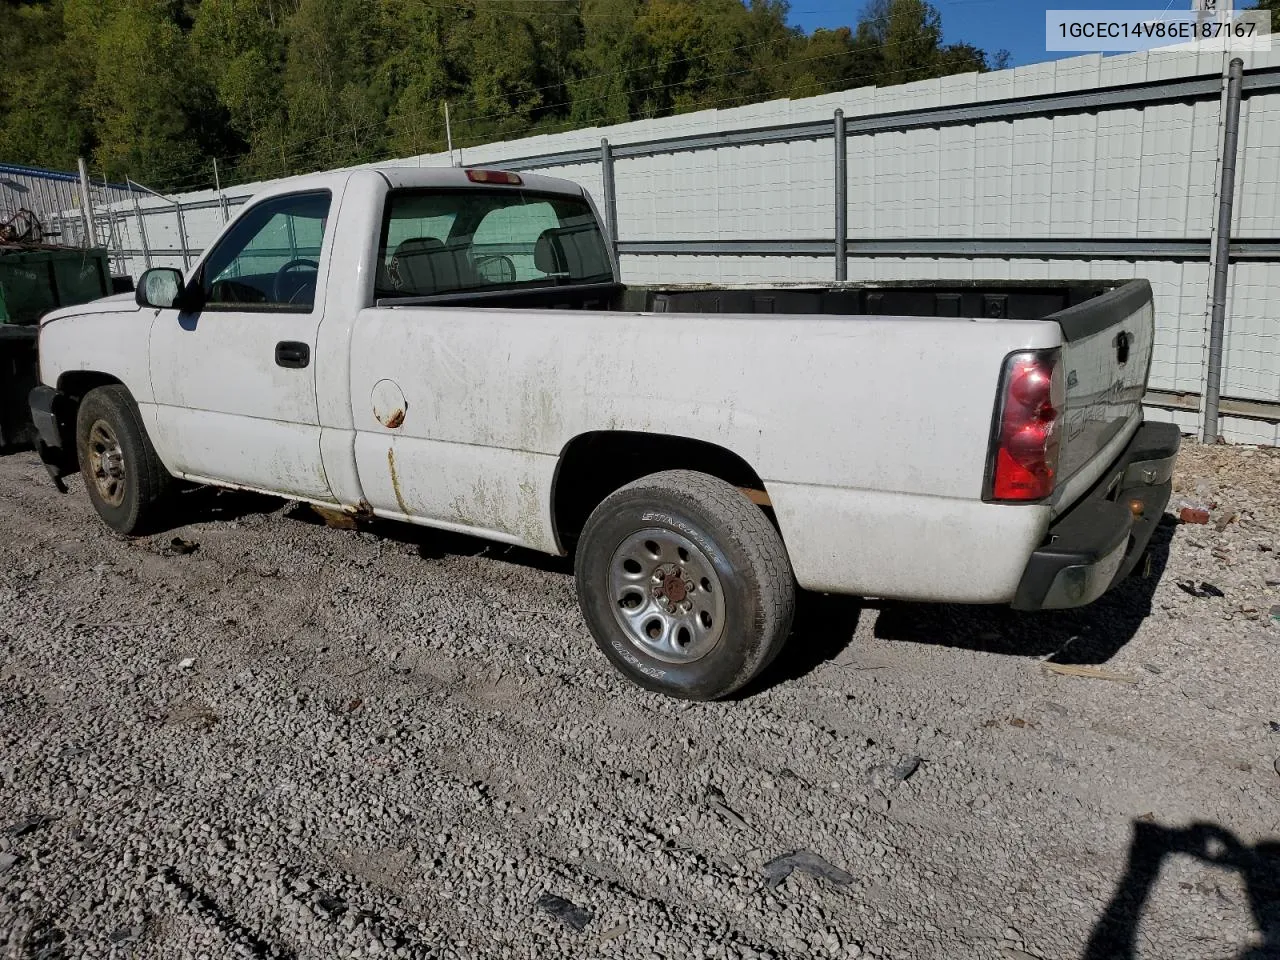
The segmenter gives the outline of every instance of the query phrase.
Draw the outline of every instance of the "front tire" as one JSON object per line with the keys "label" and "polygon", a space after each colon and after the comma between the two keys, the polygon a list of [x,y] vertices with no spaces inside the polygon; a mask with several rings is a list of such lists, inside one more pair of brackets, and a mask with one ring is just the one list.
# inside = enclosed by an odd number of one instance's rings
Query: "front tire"
{"label": "front tire", "polygon": [[729,695],[749,682],[775,658],[786,641],[794,614],[795,582],[783,541],[762,510],[731,485],[709,475],[688,471],[670,471],[647,476],[613,493],[596,508],[585,525],[576,553],[576,582],[580,606],[598,646],[615,667],[641,687],[683,699],[712,700]]}
{"label": "front tire", "polygon": [[148,532],[156,527],[162,518],[173,479],[163,467],[147,435],[135,402],[125,386],[114,384],[93,389],[81,401],[77,415],[76,435],[79,464],[91,501],[105,524],[117,533],[132,535]]}

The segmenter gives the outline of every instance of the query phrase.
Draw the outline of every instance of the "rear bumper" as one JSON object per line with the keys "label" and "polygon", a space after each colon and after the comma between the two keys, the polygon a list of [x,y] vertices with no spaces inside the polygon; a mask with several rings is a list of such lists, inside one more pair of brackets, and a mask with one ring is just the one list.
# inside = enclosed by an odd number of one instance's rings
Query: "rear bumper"
{"label": "rear bumper", "polygon": [[1051,524],[1046,540],[1032,555],[1021,578],[1012,606],[1020,610],[1064,609],[1090,604],[1132,571],[1142,556],[1171,496],[1173,468],[1181,437],[1176,424],[1144,423],[1119,458],[1094,488]]}

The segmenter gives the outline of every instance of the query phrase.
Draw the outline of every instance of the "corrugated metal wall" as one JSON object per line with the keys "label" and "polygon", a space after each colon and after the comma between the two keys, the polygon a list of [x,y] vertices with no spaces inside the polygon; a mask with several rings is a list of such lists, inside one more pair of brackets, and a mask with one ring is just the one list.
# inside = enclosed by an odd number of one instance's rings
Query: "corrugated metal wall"
{"label": "corrugated metal wall", "polygon": [[[70,246],[98,246],[121,249],[123,240],[113,235],[116,219],[107,214],[109,206],[129,200],[134,192],[124,185],[90,181],[90,200],[95,210],[94,236],[88,243],[81,211],[81,200],[78,174],[17,165],[0,163],[0,223],[23,209],[31,211],[40,221],[47,240]],[[129,266],[121,260],[119,266],[122,271]]]}
{"label": "corrugated metal wall", "polygon": [[[1160,316],[1150,386],[1176,396],[1158,415],[1196,429],[1198,413],[1168,408],[1197,403],[1205,377],[1210,240],[1216,219],[1222,104],[1215,85],[1192,102],[1159,102],[864,133],[849,128],[848,165],[849,280],[1150,278]],[[830,256],[629,255],[625,245],[641,241],[830,240],[833,235],[834,149],[830,137],[618,157],[615,175],[624,278],[632,282],[748,282],[833,279]],[[798,101],[782,101],[469,148],[462,155],[467,165],[508,163],[567,151],[598,151],[602,136],[617,148],[657,139],[746,130],[786,123],[829,121],[838,107],[849,121],[954,105],[971,105],[1200,77],[1212,83],[1225,72],[1227,55],[1169,50],[1110,57],[1087,56],[988,74],[959,76],[888,88],[866,88]],[[1242,110],[1234,242],[1257,242],[1232,265],[1222,393],[1229,398],[1280,404],[1280,252],[1258,254],[1259,242],[1280,239],[1280,91],[1249,93]],[[147,246],[156,265],[182,266],[177,208],[144,198]],[[214,238],[224,222],[216,193],[208,191],[181,196],[188,249],[200,250]],[[1230,441],[1280,443],[1280,423],[1228,415],[1222,425]],[[579,181],[603,201],[603,165],[586,159],[567,165],[526,164],[527,168]],[[114,206],[132,272],[142,270],[142,241],[131,202]],[[989,240],[997,252],[915,254],[908,249],[914,241]],[[1280,67],[1279,51],[1243,55],[1250,72]],[[1048,241],[1069,241],[1080,249],[1063,256],[1034,253]],[[1133,241],[1148,253],[1110,255],[1105,243]],[[439,154],[398,161],[407,165],[447,165],[449,157]],[[859,241],[878,241],[883,249],[874,255],[859,253]],[[230,190],[233,204],[241,203],[258,184]],[[884,252],[884,242],[898,242],[903,253]]]}

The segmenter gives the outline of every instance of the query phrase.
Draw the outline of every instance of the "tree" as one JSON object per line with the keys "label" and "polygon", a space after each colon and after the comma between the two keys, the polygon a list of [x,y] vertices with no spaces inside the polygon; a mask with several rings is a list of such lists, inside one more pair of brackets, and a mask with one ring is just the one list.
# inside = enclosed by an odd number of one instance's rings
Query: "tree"
{"label": "tree", "polygon": [[283,26],[291,11],[276,0],[203,0],[196,11],[191,38],[192,48],[227,115],[229,132],[239,143],[232,151],[240,156],[237,173],[249,179],[279,173],[284,168],[280,161],[281,148],[286,142],[287,115],[283,91],[283,75],[286,47]]}
{"label": "tree", "polygon": [[181,11],[163,0],[66,0],[67,45],[72,51],[84,51],[87,85],[80,97],[93,117],[94,165],[109,172],[117,171],[147,182],[172,183],[194,175],[205,164],[201,156],[222,144],[217,98],[204,83],[189,54],[187,36],[173,15]]}
{"label": "tree", "polygon": [[781,96],[799,97],[872,84],[884,85],[989,67],[986,53],[972,44],[942,41],[941,16],[926,0],[872,0],[858,24],[806,34],[790,25],[787,0],[582,0],[560,4],[507,3],[496,0],[0,0],[0,159],[69,168],[81,154],[116,177],[128,175],[162,190],[208,185],[215,155],[228,178],[255,179],[443,149],[443,104],[451,104],[456,143],[467,143],[753,102]]}
{"label": "tree", "polygon": [[291,171],[339,166],[374,159],[386,131],[383,123],[390,100],[383,73],[378,69],[385,47],[381,10],[376,0],[299,0],[296,11],[285,24],[286,50],[282,91],[287,110],[288,142],[281,145],[283,169]]}
{"label": "tree", "polygon": [[0,73],[0,158],[36,165],[67,168],[92,147],[93,117],[80,94],[84,87],[84,57],[74,56],[64,40],[62,2],[0,4],[0,61],[5,67]]}
{"label": "tree", "polygon": [[644,42],[636,22],[643,8],[642,0],[584,0],[582,7],[582,43],[573,58],[574,75],[568,81],[570,96],[569,118],[580,124],[604,124],[625,122],[638,115],[640,105],[634,92],[637,78],[642,80],[645,72]]}

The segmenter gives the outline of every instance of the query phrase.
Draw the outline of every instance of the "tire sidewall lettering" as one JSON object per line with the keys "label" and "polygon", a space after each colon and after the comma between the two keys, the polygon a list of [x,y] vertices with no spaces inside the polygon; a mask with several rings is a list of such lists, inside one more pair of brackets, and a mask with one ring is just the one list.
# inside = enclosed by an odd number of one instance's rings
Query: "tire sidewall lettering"
{"label": "tire sidewall lettering", "polygon": [[654,679],[662,679],[667,675],[667,670],[653,667],[640,660],[621,640],[611,640],[611,645],[620,657],[640,672]]}
{"label": "tire sidewall lettering", "polygon": [[727,562],[722,552],[697,528],[672,515],[646,509],[641,516],[642,523],[660,523],[666,525],[688,537],[704,550],[715,565],[722,567],[726,566]]}

